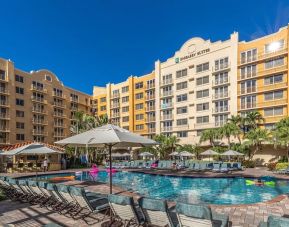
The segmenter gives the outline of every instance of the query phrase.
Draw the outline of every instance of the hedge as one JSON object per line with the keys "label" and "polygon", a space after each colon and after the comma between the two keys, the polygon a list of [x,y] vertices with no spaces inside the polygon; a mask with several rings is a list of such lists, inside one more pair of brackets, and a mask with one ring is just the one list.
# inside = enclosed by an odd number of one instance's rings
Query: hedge
{"label": "hedge", "polygon": [[283,163],[277,163],[276,168],[276,170],[286,169],[289,165],[289,162],[285,162]]}

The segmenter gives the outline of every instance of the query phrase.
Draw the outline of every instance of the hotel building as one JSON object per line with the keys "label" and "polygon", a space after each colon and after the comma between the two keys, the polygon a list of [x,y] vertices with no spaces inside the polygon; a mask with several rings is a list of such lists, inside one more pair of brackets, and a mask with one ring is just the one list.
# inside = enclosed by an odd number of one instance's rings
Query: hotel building
{"label": "hotel building", "polygon": [[247,42],[240,42],[238,46],[238,111],[241,115],[245,115],[248,111],[257,110],[265,117],[265,128],[272,129],[275,123],[288,115],[288,34],[288,26],[281,28],[278,32]]}
{"label": "hotel building", "polygon": [[14,63],[9,60],[0,59],[0,145],[14,144],[25,141],[36,141],[40,142],[51,143],[64,138],[70,135],[70,128],[74,121],[73,116],[76,111],[82,111],[90,113],[90,102],[91,96],[65,86],[62,83],[51,71],[44,70],[25,72],[15,68]]}

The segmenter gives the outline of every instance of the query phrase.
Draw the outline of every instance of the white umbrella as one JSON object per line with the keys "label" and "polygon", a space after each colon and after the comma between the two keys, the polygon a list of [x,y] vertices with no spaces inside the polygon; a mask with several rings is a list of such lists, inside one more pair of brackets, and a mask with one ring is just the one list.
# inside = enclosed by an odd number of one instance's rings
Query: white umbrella
{"label": "white umbrella", "polygon": [[179,156],[182,157],[191,157],[196,156],[194,154],[190,153],[187,151],[183,151],[181,152],[180,152]]}
{"label": "white umbrella", "polygon": [[241,153],[233,150],[229,150],[219,155],[226,156],[241,156],[245,155]]}
{"label": "white umbrella", "polygon": [[210,150],[207,150],[201,153],[200,155],[207,156],[209,156],[209,161],[210,159],[210,157],[215,155],[219,155],[220,154],[214,151],[209,149]]}
{"label": "white umbrella", "polygon": [[148,152],[143,152],[138,155],[144,157],[149,157],[154,156],[152,153]]}
{"label": "white umbrella", "polygon": [[169,156],[179,156],[179,153],[175,151],[175,152],[170,153]]}
{"label": "white umbrella", "polygon": [[[153,140],[137,135],[117,126],[112,125],[108,124],[85,132],[56,142],[56,144],[65,145],[84,146],[88,149],[89,146],[94,147],[100,147],[105,146],[109,148],[110,168],[110,173],[112,172],[112,162],[111,157],[112,151],[112,147],[142,147],[146,146],[157,145],[158,143]],[[110,190],[110,194],[112,194],[112,174],[110,174]]]}
{"label": "white umbrella", "polygon": [[113,152],[112,157],[122,157],[122,154],[118,153],[114,153]]}

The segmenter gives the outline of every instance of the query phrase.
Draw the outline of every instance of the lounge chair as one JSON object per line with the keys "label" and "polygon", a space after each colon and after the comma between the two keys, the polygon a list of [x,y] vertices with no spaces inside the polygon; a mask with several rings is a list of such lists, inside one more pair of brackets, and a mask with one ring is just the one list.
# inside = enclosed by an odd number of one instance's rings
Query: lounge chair
{"label": "lounge chair", "polygon": [[179,227],[192,227],[196,226],[201,227],[209,227],[214,226],[227,227],[229,223],[229,219],[228,216],[212,212],[210,208],[206,206],[190,204],[181,203],[177,203],[176,208],[177,215],[179,223]]}
{"label": "lounge chair", "polygon": [[132,197],[116,195],[108,195],[108,199],[110,207],[114,215],[114,220],[118,220],[121,221],[124,226],[138,226],[143,223],[143,222],[137,213],[136,209],[134,205],[134,202]]}
{"label": "lounge chair", "polygon": [[220,163],[214,163],[213,166],[212,172],[220,172]]}
{"label": "lounge chair", "polygon": [[228,165],[227,163],[222,163],[220,167],[220,172],[229,172]]}
{"label": "lounge chair", "polygon": [[78,212],[74,214],[74,219],[81,218],[84,220],[86,220],[85,218],[89,216],[94,213],[99,213],[103,211],[106,211],[105,216],[104,214],[103,219],[99,220],[100,221],[104,219],[106,214],[109,209],[109,205],[108,201],[107,196],[99,196],[93,198],[93,200],[91,195],[89,200],[84,189],[85,188],[80,188],[72,186],[71,188],[70,186],[70,193],[75,200],[78,204],[80,208]]}
{"label": "lounge chair", "polygon": [[145,217],[145,223],[149,225],[156,226],[164,227],[164,226],[168,227],[172,227],[174,226],[171,218],[169,214],[169,211],[166,200],[161,200],[145,198],[140,198],[139,200],[139,204]]}
{"label": "lounge chair", "polygon": [[273,215],[269,216],[267,222],[260,222],[258,226],[261,227],[285,227],[289,226],[289,218],[273,216],[271,216]]}

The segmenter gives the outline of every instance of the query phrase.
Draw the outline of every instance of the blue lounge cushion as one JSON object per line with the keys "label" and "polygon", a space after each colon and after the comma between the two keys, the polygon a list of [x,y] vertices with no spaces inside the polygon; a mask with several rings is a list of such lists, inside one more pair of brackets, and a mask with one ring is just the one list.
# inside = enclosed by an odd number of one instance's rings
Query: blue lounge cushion
{"label": "blue lounge cushion", "polygon": [[167,204],[165,200],[154,199],[146,198],[140,198],[139,201],[139,205],[144,209],[156,211],[161,211],[166,212],[168,208],[167,209]]}
{"label": "blue lounge cushion", "polygon": [[200,205],[190,204],[181,203],[177,203],[176,208],[177,213],[179,213],[187,216],[190,217],[203,219],[212,220],[212,217],[211,210],[209,207]]}
{"label": "blue lounge cushion", "polygon": [[122,205],[132,205],[134,204],[133,199],[132,197],[119,195],[108,195],[108,199],[110,203],[112,203]]}

